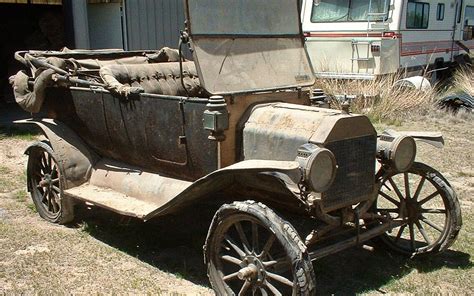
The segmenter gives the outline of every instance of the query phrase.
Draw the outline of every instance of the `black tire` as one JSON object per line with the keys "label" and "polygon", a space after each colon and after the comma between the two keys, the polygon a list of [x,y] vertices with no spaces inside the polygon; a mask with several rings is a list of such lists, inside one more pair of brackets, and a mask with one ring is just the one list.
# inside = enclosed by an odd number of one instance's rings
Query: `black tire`
{"label": "black tire", "polygon": [[[389,215],[393,218],[406,219],[406,225],[395,228],[379,237],[379,241],[391,250],[411,257],[427,255],[433,255],[443,252],[453,244],[457,237],[462,225],[461,210],[455,191],[438,171],[422,163],[414,163],[411,169],[405,173],[395,173],[385,176],[374,208],[377,213],[383,215]],[[397,182],[397,178],[402,180],[402,186]],[[408,235],[404,234],[408,227]],[[406,188],[408,183],[408,195]],[[427,196],[421,197],[428,192]],[[396,185],[397,189],[392,185]]]}
{"label": "black tire", "polygon": [[[204,248],[205,262],[207,263],[209,280],[217,295],[315,295],[315,276],[312,264],[304,244],[294,228],[265,205],[252,201],[246,201],[223,205],[216,213],[209,230]],[[240,292],[246,288],[244,292]]]}
{"label": "black tire", "polygon": [[73,202],[69,197],[65,197],[63,193],[64,187],[64,174],[56,156],[50,145],[46,142],[38,142],[29,147],[28,152],[27,181],[29,190],[37,211],[41,217],[51,223],[64,224],[71,222],[74,218],[74,206]]}

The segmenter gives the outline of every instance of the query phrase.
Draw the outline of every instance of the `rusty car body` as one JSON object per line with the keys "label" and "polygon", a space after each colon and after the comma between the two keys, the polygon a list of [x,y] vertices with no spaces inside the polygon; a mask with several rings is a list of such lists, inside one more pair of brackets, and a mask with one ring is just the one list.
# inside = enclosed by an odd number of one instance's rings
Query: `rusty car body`
{"label": "rusty car body", "polygon": [[[18,122],[38,125],[48,139],[28,147],[28,188],[40,215],[52,223],[68,223],[74,218],[74,204],[81,201],[147,221],[198,204],[213,204],[219,207],[210,224],[204,250],[211,285],[218,295],[313,295],[317,289],[312,261],[374,238],[392,250],[411,256],[434,254],[447,249],[454,241],[461,226],[460,207],[451,185],[440,173],[426,165],[415,162],[416,141],[424,141],[440,148],[443,142],[441,134],[386,131],[378,135],[367,116],[312,106],[309,91],[314,82],[313,72],[305,50],[297,1],[243,1],[187,0],[187,27],[181,37],[179,51],[166,48],[156,51],[127,52],[114,50],[64,50],[60,52],[23,51],[15,55],[31,72],[19,72],[12,80],[17,101],[24,109],[34,113],[44,109],[47,115]],[[192,49],[193,61],[184,59],[182,52],[187,44]]]}

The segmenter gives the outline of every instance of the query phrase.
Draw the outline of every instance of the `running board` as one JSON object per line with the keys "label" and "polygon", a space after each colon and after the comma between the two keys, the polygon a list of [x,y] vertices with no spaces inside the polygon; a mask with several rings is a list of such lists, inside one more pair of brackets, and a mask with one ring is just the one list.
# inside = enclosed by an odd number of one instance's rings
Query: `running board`
{"label": "running board", "polygon": [[93,168],[89,182],[78,187],[71,188],[64,191],[65,194],[77,199],[99,206],[124,215],[135,217],[146,220],[150,214],[166,204],[181,193],[193,183],[143,171],[139,168],[130,166],[119,162],[107,159],[101,159]]}
{"label": "running board", "polygon": [[96,206],[104,208],[118,213],[123,215],[135,217],[141,219],[143,219],[157,208],[157,205],[152,203],[143,201],[138,199],[107,188],[100,187],[88,184],[87,184],[65,190],[65,194],[77,199],[90,203]]}

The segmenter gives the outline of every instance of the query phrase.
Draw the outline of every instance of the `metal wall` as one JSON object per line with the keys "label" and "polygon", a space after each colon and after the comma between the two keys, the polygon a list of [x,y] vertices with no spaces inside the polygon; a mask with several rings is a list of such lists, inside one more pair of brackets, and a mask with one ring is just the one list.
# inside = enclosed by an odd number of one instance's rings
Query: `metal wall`
{"label": "metal wall", "polygon": [[177,48],[179,39],[179,30],[184,29],[184,23],[185,17],[183,1],[177,0],[125,0],[124,3],[124,22],[126,33],[125,48],[128,50],[153,49],[158,49],[165,46]]}

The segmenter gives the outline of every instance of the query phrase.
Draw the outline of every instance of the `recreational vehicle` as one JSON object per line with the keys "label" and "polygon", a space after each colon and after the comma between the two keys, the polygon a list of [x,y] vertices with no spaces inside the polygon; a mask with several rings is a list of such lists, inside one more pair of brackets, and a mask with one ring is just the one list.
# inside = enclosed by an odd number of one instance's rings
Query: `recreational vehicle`
{"label": "recreational vehicle", "polygon": [[316,75],[325,78],[370,79],[378,76],[402,71],[408,76],[419,75],[428,68],[436,70],[446,67],[455,62],[462,63],[469,61],[470,50],[474,49],[473,31],[474,23],[474,0],[366,0],[307,0],[303,2],[302,13],[303,29],[306,39],[306,44]]}

